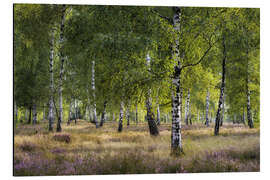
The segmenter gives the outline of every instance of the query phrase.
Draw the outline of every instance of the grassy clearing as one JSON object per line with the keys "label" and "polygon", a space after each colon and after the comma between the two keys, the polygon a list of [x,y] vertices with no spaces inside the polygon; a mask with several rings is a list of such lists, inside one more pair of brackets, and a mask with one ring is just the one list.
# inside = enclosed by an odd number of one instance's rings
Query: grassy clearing
{"label": "grassy clearing", "polygon": [[125,125],[122,133],[117,133],[117,124],[108,122],[101,128],[96,129],[94,125],[83,121],[78,121],[77,125],[73,124],[69,126],[63,124],[63,133],[47,133],[47,123],[42,123],[34,126],[30,125],[19,125],[14,132],[14,175],[47,175],[114,174],[157,173],[182,173],[205,172],[239,172],[260,171],[260,141],[258,128],[253,129],[240,125],[225,124],[220,130],[220,136],[217,137],[213,136],[213,127],[206,128],[202,125],[182,126],[183,136],[183,145],[185,154],[180,157],[174,157],[170,156],[170,124],[163,124],[159,127],[160,131],[160,136],[156,137],[150,137],[148,130],[147,124],[143,123],[136,125],[131,124],[128,128]]}

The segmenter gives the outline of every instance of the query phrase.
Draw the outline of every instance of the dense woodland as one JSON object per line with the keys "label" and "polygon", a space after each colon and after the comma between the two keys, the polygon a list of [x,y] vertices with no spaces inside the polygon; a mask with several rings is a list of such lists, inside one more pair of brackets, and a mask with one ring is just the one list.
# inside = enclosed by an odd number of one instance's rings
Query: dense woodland
{"label": "dense woodland", "polygon": [[143,123],[148,129],[149,136],[154,138],[160,136],[160,125],[165,124],[171,124],[170,152],[175,155],[185,154],[185,147],[182,142],[182,126],[194,126],[198,124],[211,129],[211,134],[217,136],[225,123],[236,125],[242,124],[250,128],[259,127],[260,113],[260,10],[255,8],[220,8],[174,7],[105,6],[14,4],[14,125],[16,130],[22,124],[34,126],[44,122],[46,131],[61,132],[63,124],[70,126],[82,120],[99,129],[106,128],[105,123],[117,123],[114,131],[120,133],[131,126],[136,126]]}

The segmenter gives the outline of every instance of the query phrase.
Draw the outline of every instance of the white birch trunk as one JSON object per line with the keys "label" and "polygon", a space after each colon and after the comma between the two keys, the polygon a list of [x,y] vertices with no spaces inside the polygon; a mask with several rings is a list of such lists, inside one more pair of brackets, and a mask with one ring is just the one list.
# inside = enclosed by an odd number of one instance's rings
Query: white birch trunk
{"label": "white birch trunk", "polygon": [[59,42],[60,48],[60,67],[59,84],[59,93],[58,91],[59,97],[59,116],[57,124],[57,132],[61,132],[62,131],[61,124],[62,120],[63,122],[63,101],[62,97],[63,85],[63,80],[64,66],[64,62],[65,58],[63,52],[64,33],[64,29],[65,15],[65,5],[63,5],[62,10],[61,18],[60,29],[60,38]]}
{"label": "white birch trunk", "polygon": [[[150,134],[151,135],[157,136],[159,133],[157,125],[155,120],[154,115],[152,111],[152,104],[151,93],[151,89],[149,89],[147,95],[146,102],[147,116],[147,120],[149,128]],[[148,53],[146,59],[147,65],[149,70],[151,70],[150,61],[151,59]]]}
{"label": "white birch trunk", "polygon": [[173,13],[174,11],[173,20],[174,33],[176,34],[176,38],[173,47],[173,52],[172,56],[174,60],[175,64],[174,71],[173,83],[175,87],[175,96],[173,96],[172,109],[172,116],[171,145],[172,153],[175,154],[180,154],[183,150],[182,146],[181,129],[181,123],[180,94],[181,85],[180,83],[181,67],[181,63],[180,59],[178,34],[180,33],[180,27],[181,11],[179,7],[173,7]]}
{"label": "white birch trunk", "polygon": [[54,114],[53,107],[54,109],[53,105],[53,101],[54,85],[53,71],[54,57],[54,31],[53,29],[51,34],[50,51],[50,71],[49,69],[50,73],[50,92],[49,109],[48,115],[49,127],[49,131],[52,131],[53,129]]}
{"label": "white birch trunk", "polygon": [[95,98],[96,100],[95,96],[96,98],[95,93],[95,61],[92,61],[92,83],[93,99],[93,103],[94,101],[93,106],[93,119],[96,125],[96,128],[98,128],[98,123],[96,109],[96,105]]}
{"label": "white birch trunk", "polygon": [[188,93],[186,101],[186,106],[185,119],[186,125],[188,125],[189,117],[189,110],[190,96],[190,91],[188,88]]}

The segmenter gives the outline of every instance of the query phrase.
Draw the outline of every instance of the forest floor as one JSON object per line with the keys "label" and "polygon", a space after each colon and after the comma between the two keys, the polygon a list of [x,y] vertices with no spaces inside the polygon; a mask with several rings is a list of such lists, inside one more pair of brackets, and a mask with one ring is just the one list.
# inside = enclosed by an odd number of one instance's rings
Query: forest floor
{"label": "forest floor", "polygon": [[260,132],[259,128],[250,129],[246,126],[238,124],[224,124],[220,129],[220,136],[213,136],[213,124],[207,128],[201,124],[197,124],[189,126],[182,125],[182,135],[184,152],[185,154],[179,157],[170,156],[170,145],[171,139],[170,124],[162,124],[159,128],[161,134],[157,137],[151,137],[149,134],[147,123],[131,124],[128,128],[124,123],[123,132],[117,133],[117,122],[106,122],[103,127],[96,129],[94,125],[80,119],[75,126],[74,121],[68,126],[63,122],[62,129],[62,133],[48,133],[47,127],[48,123],[41,123],[37,125],[18,125],[14,131],[14,176],[27,175],[74,175],[109,174],[174,173],[215,172],[241,172],[260,171]]}

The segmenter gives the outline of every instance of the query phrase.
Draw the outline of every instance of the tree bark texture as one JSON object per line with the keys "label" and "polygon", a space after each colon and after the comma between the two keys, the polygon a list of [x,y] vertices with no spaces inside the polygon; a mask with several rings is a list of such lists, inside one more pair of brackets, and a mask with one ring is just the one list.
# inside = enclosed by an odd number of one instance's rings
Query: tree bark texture
{"label": "tree bark texture", "polygon": [[250,128],[254,128],[252,117],[251,109],[250,100],[250,92],[248,88],[246,93],[247,95],[247,115],[248,125]]}
{"label": "tree bark texture", "polygon": [[172,108],[172,120],[171,141],[171,146],[172,154],[179,155],[183,152],[182,144],[181,131],[181,121],[180,100],[180,92],[181,86],[180,82],[181,68],[181,64],[179,50],[179,44],[178,35],[180,32],[180,27],[181,9],[178,7],[173,7],[173,14],[174,12],[173,18],[173,22],[174,32],[177,36],[176,40],[174,42],[172,56],[175,62],[173,78],[173,84],[175,88],[175,93],[171,94],[173,95]]}
{"label": "tree bark texture", "polygon": [[63,122],[63,102],[62,97],[63,85],[63,81],[64,65],[64,61],[65,59],[63,51],[64,33],[64,28],[65,16],[65,12],[66,8],[64,4],[62,7],[61,19],[60,28],[60,43],[59,41],[60,47],[60,66],[59,83],[59,115],[57,125],[57,132],[61,132],[62,130],[61,125],[62,120]]}
{"label": "tree bark texture", "polygon": [[227,56],[226,51],[225,38],[223,35],[223,42],[222,40],[223,50],[223,54],[224,58],[223,56],[222,67],[222,78],[220,92],[220,97],[219,99],[217,112],[216,117],[215,124],[214,135],[218,135],[219,134],[220,120],[221,116],[220,118],[221,107],[223,100],[225,85],[225,80],[226,66],[226,62]]}
{"label": "tree bark texture", "polygon": [[[151,89],[149,89],[147,94],[146,101],[147,117],[148,126],[149,126],[150,135],[156,136],[159,135],[159,131],[155,120],[154,113],[152,111],[152,104],[151,93]],[[151,69],[150,65],[150,61],[151,59],[149,55],[150,54],[147,54],[146,61],[147,61],[147,65],[149,70]]]}
{"label": "tree bark texture", "polygon": [[53,110],[54,102],[53,98],[54,88],[53,66],[54,62],[54,33],[53,29],[51,34],[50,51],[50,60],[49,58],[50,62],[49,61],[50,69],[49,68],[50,75],[50,92],[49,109],[48,117],[49,125],[49,131],[53,131],[54,112]]}

